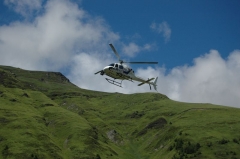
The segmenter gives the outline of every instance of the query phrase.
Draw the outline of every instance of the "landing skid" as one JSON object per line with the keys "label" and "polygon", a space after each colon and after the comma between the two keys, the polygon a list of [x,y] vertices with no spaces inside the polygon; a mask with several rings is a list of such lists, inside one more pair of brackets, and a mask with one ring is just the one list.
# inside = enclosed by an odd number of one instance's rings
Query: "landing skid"
{"label": "landing skid", "polygon": [[111,79],[105,78],[109,83],[117,86],[122,88],[122,83],[123,79],[121,82],[121,83]]}

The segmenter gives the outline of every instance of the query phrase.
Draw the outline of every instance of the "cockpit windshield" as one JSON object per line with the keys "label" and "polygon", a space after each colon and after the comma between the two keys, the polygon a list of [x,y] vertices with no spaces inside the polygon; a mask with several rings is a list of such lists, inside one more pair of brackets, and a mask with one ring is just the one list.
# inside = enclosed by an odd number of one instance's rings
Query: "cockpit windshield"
{"label": "cockpit windshield", "polygon": [[114,63],[110,63],[112,64],[109,64],[109,66],[114,66]]}

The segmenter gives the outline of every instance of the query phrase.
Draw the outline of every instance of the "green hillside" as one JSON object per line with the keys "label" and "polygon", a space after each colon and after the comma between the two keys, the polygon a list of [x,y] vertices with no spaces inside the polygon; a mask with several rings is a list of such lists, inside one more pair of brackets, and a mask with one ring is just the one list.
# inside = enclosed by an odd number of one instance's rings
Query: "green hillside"
{"label": "green hillside", "polygon": [[79,88],[73,84],[64,76],[61,73],[53,72],[29,71],[7,66],[0,66],[0,158],[37,159],[53,158],[66,159],[155,159],[163,158],[176,159],[192,158],[199,159],[211,158],[234,159],[240,158],[240,109],[209,104],[198,104],[178,102],[170,100],[167,96],[157,93],[141,93],[128,95],[117,93],[106,93],[86,90]]}

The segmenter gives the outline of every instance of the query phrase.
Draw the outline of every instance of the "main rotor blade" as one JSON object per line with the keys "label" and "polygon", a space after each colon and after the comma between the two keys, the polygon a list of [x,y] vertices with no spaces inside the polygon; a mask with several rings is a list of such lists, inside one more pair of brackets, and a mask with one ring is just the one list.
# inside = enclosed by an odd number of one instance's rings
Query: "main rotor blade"
{"label": "main rotor blade", "polygon": [[138,64],[158,64],[158,62],[122,62],[125,63]]}
{"label": "main rotor blade", "polygon": [[113,44],[109,43],[111,44],[109,44],[111,48],[117,57],[119,61],[120,59],[120,57],[118,53],[114,47]]}

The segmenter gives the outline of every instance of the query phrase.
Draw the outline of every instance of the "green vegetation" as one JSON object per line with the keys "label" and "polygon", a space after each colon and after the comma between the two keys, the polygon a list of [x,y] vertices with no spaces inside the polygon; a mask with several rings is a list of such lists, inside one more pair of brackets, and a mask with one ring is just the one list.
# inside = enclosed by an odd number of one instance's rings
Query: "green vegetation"
{"label": "green vegetation", "polygon": [[240,109],[214,105],[210,104],[197,104],[178,102],[170,100],[167,96],[157,93],[141,93],[128,95],[117,93],[106,93],[81,89],[72,84],[67,78],[60,73],[52,72],[30,71],[20,69],[6,66],[0,66],[0,158],[21,158],[28,159],[63,158],[100,159],[112,158],[121,159],[125,158],[132,159],[153,159],[166,158],[175,159],[194,158],[198,159],[203,158],[230,158],[235,159],[240,158],[240,123]]}

